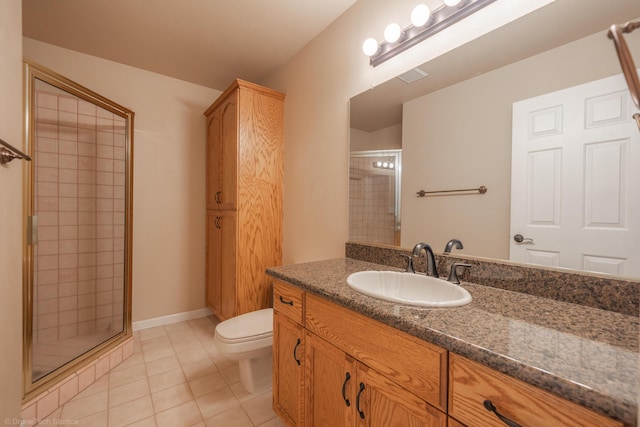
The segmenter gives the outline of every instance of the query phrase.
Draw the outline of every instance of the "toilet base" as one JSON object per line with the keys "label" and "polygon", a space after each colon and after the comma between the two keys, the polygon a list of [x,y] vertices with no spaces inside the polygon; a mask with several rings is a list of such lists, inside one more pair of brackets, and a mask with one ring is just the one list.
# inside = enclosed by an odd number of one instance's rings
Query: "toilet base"
{"label": "toilet base", "polygon": [[270,351],[268,355],[257,358],[239,360],[239,369],[241,385],[251,394],[257,394],[269,391],[272,387],[272,354]]}

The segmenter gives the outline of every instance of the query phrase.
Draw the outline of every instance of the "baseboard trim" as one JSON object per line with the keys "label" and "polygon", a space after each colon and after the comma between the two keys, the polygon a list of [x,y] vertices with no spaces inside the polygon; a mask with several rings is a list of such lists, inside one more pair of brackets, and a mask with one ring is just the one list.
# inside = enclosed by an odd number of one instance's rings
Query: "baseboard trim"
{"label": "baseboard trim", "polygon": [[159,326],[166,325],[204,317],[214,314],[209,308],[205,308],[196,310],[168,315],[134,322],[132,324],[133,331],[141,330]]}

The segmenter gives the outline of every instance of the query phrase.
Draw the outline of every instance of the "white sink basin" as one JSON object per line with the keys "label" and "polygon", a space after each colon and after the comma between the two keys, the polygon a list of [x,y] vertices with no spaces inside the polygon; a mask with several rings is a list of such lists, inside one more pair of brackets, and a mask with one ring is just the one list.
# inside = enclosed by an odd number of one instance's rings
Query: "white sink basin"
{"label": "white sink basin", "polygon": [[468,291],[461,287],[444,280],[422,274],[407,273],[392,271],[363,271],[348,275],[347,284],[353,289],[366,295],[397,303],[417,306],[432,307],[456,307],[470,303],[472,298]]}

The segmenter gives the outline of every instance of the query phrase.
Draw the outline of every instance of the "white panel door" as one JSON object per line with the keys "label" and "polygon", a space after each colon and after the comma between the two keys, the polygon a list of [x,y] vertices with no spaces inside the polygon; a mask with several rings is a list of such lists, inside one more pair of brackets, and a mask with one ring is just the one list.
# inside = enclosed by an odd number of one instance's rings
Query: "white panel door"
{"label": "white panel door", "polygon": [[514,261],[571,268],[640,278],[640,133],[632,115],[632,106],[624,78],[619,75],[514,103],[513,118],[510,259]]}

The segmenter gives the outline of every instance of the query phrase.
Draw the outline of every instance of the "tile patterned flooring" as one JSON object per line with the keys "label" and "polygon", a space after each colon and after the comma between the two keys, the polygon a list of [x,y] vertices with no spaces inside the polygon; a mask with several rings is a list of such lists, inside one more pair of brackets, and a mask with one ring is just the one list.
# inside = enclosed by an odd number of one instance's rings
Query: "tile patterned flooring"
{"label": "tile patterned flooring", "polygon": [[220,356],[213,344],[213,335],[217,320],[212,316],[138,331],[134,333],[135,354],[98,380],[40,423],[44,425],[64,425],[109,427],[113,426],[230,427],[284,427],[271,408],[272,393],[249,395],[239,383],[238,363]]}

